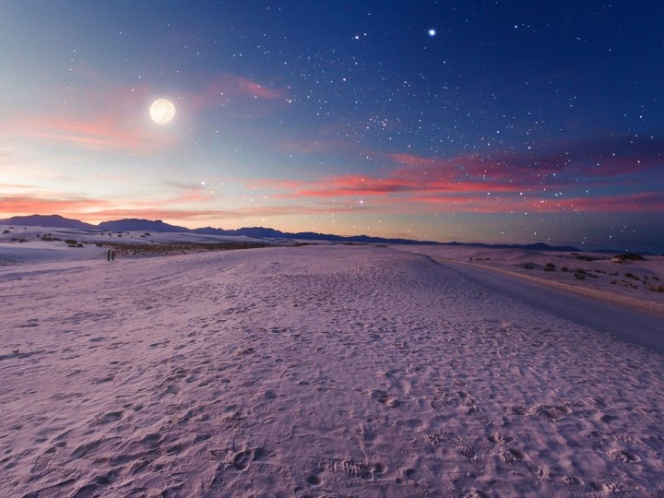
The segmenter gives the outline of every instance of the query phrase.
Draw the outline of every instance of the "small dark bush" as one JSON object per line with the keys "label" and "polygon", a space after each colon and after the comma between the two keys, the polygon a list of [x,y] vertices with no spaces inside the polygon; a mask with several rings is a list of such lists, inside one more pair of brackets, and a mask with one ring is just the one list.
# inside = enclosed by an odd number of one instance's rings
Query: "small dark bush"
{"label": "small dark bush", "polygon": [[12,232],[9,230],[9,229],[5,229],[3,232],[3,234],[7,234]]}
{"label": "small dark bush", "polygon": [[561,271],[565,272],[569,272],[569,268],[567,266],[563,266],[561,269]]}
{"label": "small dark bush", "polygon": [[627,253],[618,254],[613,258],[615,259],[623,261],[641,261],[646,260],[640,254],[636,253],[631,253],[627,252]]}
{"label": "small dark bush", "polygon": [[523,265],[524,270],[525,269],[532,270],[534,268],[534,264],[532,262],[528,262]]}
{"label": "small dark bush", "polygon": [[556,267],[555,264],[551,263],[547,263],[545,266],[545,271],[556,271]]}
{"label": "small dark bush", "polygon": [[640,278],[639,277],[635,275],[630,272],[626,272],[628,273],[625,273],[625,277],[630,278],[636,280],[640,280]]}
{"label": "small dark bush", "polygon": [[65,243],[69,245],[75,245],[79,243],[76,240],[72,239],[65,239]]}
{"label": "small dark bush", "polygon": [[586,278],[586,274],[585,273],[575,272],[574,271],[574,275],[576,279],[582,280]]}

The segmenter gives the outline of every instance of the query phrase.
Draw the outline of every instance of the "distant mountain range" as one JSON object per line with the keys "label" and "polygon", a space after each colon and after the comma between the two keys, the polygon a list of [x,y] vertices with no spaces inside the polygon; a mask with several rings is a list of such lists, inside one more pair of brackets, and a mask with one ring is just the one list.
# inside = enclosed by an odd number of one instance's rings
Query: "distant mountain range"
{"label": "distant mountain range", "polygon": [[172,233],[179,232],[212,235],[235,236],[244,236],[259,239],[293,239],[297,240],[357,243],[407,244],[414,245],[430,244],[497,249],[507,249],[512,248],[541,251],[582,252],[573,246],[553,246],[543,243],[521,245],[515,244],[494,244],[453,242],[449,243],[429,242],[416,241],[407,239],[373,237],[364,235],[352,236],[343,236],[310,232],[290,233],[263,227],[244,228],[229,230],[209,227],[196,229],[189,229],[185,227],[171,225],[160,220],[126,219],[102,222],[97,225],[89,224],[78,220],[65,218],[59,215],[34,215],[30,216],[17,216],[0,220],[0,225],[35,226],[65,229],[86,230],[92,230],[102,232],[123,232],[132,231]]}

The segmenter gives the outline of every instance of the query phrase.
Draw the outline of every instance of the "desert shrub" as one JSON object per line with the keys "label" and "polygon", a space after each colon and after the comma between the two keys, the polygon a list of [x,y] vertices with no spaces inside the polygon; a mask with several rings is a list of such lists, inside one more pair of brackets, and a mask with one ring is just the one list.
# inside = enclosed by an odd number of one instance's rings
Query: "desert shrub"
{"label": "desert shrub", "polygon": [[534,263],[530,262],[528,262],[523,265],[523,267],[524,269],[531,270],[534,268]]}
{"label": "desert shrub", "polygon": [[12,232],[9,230],[9,229],[5,229],[3,232],[3,234],[7,234]]}
{"label": "desert shrub", "polygon": [[545,266],[545,271],[556,271],[556,267],[555,264],[548,262]]}
{"label": "desert shrub", "polygon": [[664,285],[659,285],[661,286],[653,286],[649,287],[649,290],[654,292],[663,293],[664,293]]}
{"label": "desert shrub", "polygon": [[76,245],[78,242],[76,240],[72,239],[65,239],[65,243],[69,245]]}
{"label": "desert shrub", "polygon": [[617,281],[615,280],[611,280],[611,282],[609,282],[613,285],[617,285]]}
{"label": "desert shrub", "polygon": [[638,253],[632,253],[628,252],[626,253],[622,253],[615,256],[613,258],[622,261],[642,261],[646,259]]}
{"label": "desert shrub", "polygon": [[628,273],[625,273],[625,277],[630,278],[636,280],[640,280],[640,278],[639,277],[635,275],[630,272],[626,272]]}
{"label": "desert shrub", "polygon": [[569,272],[569,268],[567,266],[563,266],[561,269],[561,271],[565,272]]}
{"label": "desert shrub", "polygon": [[581,280],[585,279],[588,274],[585,270],[580,268],[576,268],[574,271],[574,275],[577,279]]}

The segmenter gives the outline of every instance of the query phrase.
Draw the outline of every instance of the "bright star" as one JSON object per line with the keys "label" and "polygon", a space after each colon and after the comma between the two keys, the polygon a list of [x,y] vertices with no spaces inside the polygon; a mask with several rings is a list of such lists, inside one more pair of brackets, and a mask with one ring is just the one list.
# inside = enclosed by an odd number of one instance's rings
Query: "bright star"
{"label": "bright star", "polygon": [[435,37],[437,35],[437,31],[434,29],[432,28],[428,30],[428,35],[431,37]]}

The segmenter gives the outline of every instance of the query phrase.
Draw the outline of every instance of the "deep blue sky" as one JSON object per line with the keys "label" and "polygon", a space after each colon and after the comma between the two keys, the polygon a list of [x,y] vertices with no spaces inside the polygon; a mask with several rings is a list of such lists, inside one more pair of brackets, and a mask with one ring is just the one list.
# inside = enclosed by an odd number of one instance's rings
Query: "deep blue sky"
{"label": "deep blue sky", "polygon": [[[579,246],[664,251],[664,3],[656,1],[445,1],[215,2],[51,1],[9,0],[0,7],[0,216],[56,213],[94,222],[123,217],[159,218],[176,224],[230,228],[259,225],[288,230],[395,236],[444,241],[572,243]],[[175,104],[176,116],[168,124],[153,123],[147,110],[156,98],[168,98]]]}

